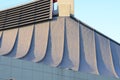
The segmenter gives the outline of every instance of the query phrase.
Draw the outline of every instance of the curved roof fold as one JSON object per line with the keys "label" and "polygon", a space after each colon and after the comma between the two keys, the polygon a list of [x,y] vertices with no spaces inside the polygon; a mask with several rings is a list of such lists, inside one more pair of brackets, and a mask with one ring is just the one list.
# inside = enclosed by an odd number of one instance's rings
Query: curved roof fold
{"label": "curved roof fold", "polygon": [[8,57],[16,58],[20,59],[39,63],[43,63],[48,65],[56,67],[60,67],[64,69],[71,69],[75,71],[77,71],[94,74],[120,78],[120,63],[119,65],[120,57],[120,45],[115,42],[112,40],[102,35],[96,31],[86,26],[85,24],[70,17],[59,17],[55,18],[55,16],[52,21],[39,22],[39,23],[26,26],[22,26],[19,28],[12,29],[8,30],[0,31],[0,45],[1,43],[0,50],[0,55],[4,55]]}

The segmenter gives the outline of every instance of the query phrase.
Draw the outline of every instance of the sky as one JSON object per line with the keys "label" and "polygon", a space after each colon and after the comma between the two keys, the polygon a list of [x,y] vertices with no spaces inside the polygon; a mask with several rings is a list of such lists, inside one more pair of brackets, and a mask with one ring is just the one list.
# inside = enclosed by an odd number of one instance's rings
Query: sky
{"label": "sky", "polygon": [[[120,0],[74,0],[75,8],[75,17],[83,22],[87,24],[91,27],[104,34],[114,40],[118,42],[119,44],[120,42]],[[33,0],[0,0],[0,10],[2,10],[13,7],[18,5],[25,4],[32,1]]]}

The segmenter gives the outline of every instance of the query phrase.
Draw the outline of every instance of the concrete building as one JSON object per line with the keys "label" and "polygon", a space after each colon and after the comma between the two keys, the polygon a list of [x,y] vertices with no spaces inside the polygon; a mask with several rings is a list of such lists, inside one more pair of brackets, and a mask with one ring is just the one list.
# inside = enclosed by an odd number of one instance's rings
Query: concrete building
{"label": "concrete building", "polygon": [[36,0],[36,1],[23,5],[13,8],[1,11],[0,12],[0,68],[0,80],[120,80],[120,44],[111,39],[97,31],[93,29],[84,23],[74,17],[74,7],[73,0],[58,0],[58,15],[53,15],[54,10],[53,9],[53,1],[51,0]]}

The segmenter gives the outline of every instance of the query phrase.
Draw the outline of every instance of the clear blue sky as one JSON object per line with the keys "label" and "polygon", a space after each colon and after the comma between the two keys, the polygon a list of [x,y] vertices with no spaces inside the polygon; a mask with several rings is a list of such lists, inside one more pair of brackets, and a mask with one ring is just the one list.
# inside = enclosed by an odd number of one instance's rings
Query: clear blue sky
{"label": "clear blue sky", "polygon": [[[120,0],[75,0],[75,16],[80,20],[84,22],[100,32],[106,35],[116,41],[120,43]],[[27,3],[33,1],[31,0],[0,0],[0,10],[1,10],[12,7],[18,5]]]}

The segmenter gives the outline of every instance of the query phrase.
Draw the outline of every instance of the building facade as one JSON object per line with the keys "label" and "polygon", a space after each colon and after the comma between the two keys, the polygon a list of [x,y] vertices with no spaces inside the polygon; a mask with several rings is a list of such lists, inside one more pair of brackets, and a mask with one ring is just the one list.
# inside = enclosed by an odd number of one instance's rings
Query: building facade
{"label": "building facade", "polygon": [[[52,0],[40,0],[31,3],[6,10],[0,12],[0,56],[0,80],[120,80],[120,63],[119,65],[120,57],[120,44],[114,41],[106,36],[91,28],[89,26],[75,18],[72,13],[71,10],[66,12],[65,13],[63,9],[58,16],[54,15],[52,15],[53,10],[52,9]],[[63,3],[59,3],[61,4],[57,6],[61,8],[63,7],[63,5],[70,8],[71,3],[67,4]],[[58,13],[60,9],[59,8]]]}

